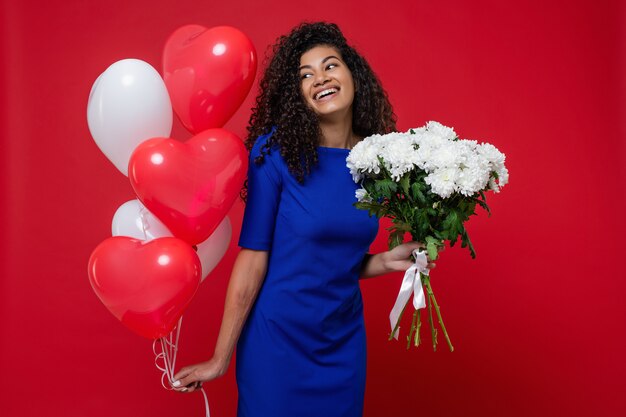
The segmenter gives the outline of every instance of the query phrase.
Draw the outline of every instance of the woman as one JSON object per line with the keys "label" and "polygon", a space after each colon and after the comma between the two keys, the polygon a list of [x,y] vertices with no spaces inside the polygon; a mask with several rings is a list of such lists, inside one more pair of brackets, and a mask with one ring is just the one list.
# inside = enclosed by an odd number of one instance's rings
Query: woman
{"label": "woman", "polygon": [[345,161],[350,149],[365,136],[395,130],[394,116],[385,92],[366,61],[349,45],[336,24],[315,23],[298,25],[290,34],[279,39],[260,85],[260,92],[251,116],[247,144],[251,149],[247,191],[247,202],[239,244],[242,248],[236,260],[227,292],[224,315],[213,358],[206,362],[183,368],[176,376],[175,389],[191,393],[203,383],[226,373],[234,348],[237,343],[238,416],[311,416],[362,416],[365,383],[366,348],[359,277],[369,277],[408,269],[410,252],[421,245],[416,242],[403,244],[391,251],[366,256],[366,252],[377,233],[379,221],[353,206],[357,186],[352,180]]}

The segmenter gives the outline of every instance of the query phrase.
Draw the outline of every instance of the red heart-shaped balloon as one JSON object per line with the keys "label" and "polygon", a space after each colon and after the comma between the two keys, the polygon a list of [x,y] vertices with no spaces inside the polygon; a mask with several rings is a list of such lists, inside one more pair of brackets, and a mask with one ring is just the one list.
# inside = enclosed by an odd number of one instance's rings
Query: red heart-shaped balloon
{"label": "red heart-shaped balloon", "polygon": [[173,235],[193,245],[202,242],[208,238],[222,221],[237,197],[245,180],[248,162],[246,149],[241,140],[234,134],[224,129],[208,129],[185,142],[164,138],[154,138],[141,143],[135,150],[130,159],[129,166],[129,180],[138,197],[148,210],[166,225]]}
{"label": "red heart-shaped balloon", "polygon": [[198,288],[201,277],[201,266],[199,258],[191,247],[180,239],[169,237],[156,239],[147,242],[127,237],[117,236],[103,241],[93,252],[89,260],[88,272],[92,288],[109,311],[125,325],[139,335],[152,339],[163,337],[170,333]]}
{"label": "red heart-shaped balloon", "polygon": [[185,127],[194,134],[209,128],[222,127],[240,106],[252,86],[256,72],[257,61],[254,46],[248,37],[240,31],[232,27],[222,26],[209,29],[199,25],[187,25],[176,30],[167,40],[163,52],[163,66],[164,80],[170,96],[174,110]]}

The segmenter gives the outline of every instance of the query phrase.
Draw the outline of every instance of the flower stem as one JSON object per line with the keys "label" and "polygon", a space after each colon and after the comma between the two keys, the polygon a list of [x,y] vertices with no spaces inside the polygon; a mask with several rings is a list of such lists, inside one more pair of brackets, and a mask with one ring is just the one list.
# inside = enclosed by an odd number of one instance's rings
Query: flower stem
{"label": "flower stem", "polygon": [[[437,347],[437,330],[434,325],[433,315],[432,310],[432,301],[429,294],[428,301],[428,309],[429,319],[431,331],[431,335],[433,346],[433,351],[436,351]],[[424,277],[424,275],[421,276]]]}
{"label": "flower stem", "polygon": [[[429,301],[429,311],[430,307],[434,306],[438,319],[439,324],[442,329],[448,345],[451,352],[454,350],[449,337],[442,318],[439,306],[436,301],[430,282],[429,277],[426,275],[420,274],[420,276],[422,283],[426,289],[428,295]],[[430,311],[431,328],[433,329],[433,346],[436,351],[436,333],[434,329],[432,318],[432,311]]]}
{"label": "flower stem", "polygon": [[416,310],[417,316],[417,322],[415,335],[414,342],[414,346],[418,347],[420,343],[420,332],[421,324],[420,309]]}
{"label": "flower stem", "polygon": [[418,312],[420,310],[415,310],[413,314],[413,316],[411,328],[408,336],[407,337],[407,350],[409,349],[411,344],[411,340],[413,339],[413,335],[417,327],[416,322],[417,324]]}

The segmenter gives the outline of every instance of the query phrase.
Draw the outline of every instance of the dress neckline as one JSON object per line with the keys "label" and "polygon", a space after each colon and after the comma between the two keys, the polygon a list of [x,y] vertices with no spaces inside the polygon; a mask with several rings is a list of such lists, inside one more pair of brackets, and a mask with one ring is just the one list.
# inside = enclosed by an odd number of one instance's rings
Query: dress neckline
{"label": "dress neckline", "polygon": [[317,146],[318,150],[321,150],[333,152],[348,152],[352,150],[350,149],[345,148],[329,147],[321,146]]}

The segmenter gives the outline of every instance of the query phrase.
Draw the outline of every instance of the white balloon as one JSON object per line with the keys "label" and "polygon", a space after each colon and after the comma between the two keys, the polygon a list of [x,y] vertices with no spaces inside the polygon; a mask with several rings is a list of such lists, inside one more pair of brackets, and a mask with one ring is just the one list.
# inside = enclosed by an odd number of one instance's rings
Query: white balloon
{"label": "white balloon", "polygon": [[197,253],[201,261],[202,267],[202,282],[221,260],[228,249],[232,234],[232,228],[228,217],[225,217],[208,239],[197,245]]}
{"label": "white balloon", "polygon": [[[130,200],[119,207],[114,216],[112,222],[112,236],[125,236],[148,241],[163,237],[169,237],[174,236],[160,220],[145,208],[139,200]],[[225,217],[210,237],[203,242],[197,245],[197,253],[201,262],[202,268],[202,282],[220,261],[226,252],[229,246],[232,234],[232,228],[229,218]]]}
{"label": "white balloon", "polygon": [[131,154],[138,145],[145,140],[154,137],[170,137],[173,119],[171,102],[165,85],[159,73],[146,62],[135,59],[126,59],[113,63],[94,82],[88,99],[87,112],[88,125],[93,139],[104,154],[124,175],[128,176],[128,165]]}
{"label": "white balloon", "polygon": [[147,241],[162,237],[171,237],[173,235],[166,226],[143,205],[140,201],[135,199],[122,204],[115,213],[112,223],[112,236],[126,236]]}

